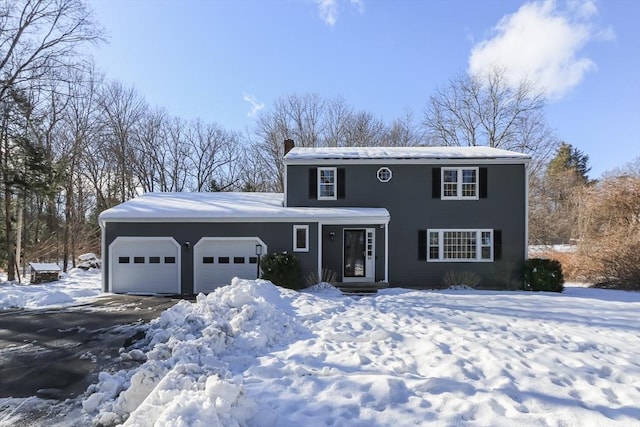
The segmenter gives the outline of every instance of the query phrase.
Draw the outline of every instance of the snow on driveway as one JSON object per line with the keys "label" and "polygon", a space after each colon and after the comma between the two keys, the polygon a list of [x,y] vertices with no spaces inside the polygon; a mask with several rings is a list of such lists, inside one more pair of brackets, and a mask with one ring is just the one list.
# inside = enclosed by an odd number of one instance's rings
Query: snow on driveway
{"label": "snow on driveway", "polygon": [[0,310],[24,308],[30,309],[60,307],[80,304],[91,300],[100,295],[101,291],[101,270],[91,270],[71,269],[68,274],[63,274],[61,280],[55,282],[39,284],[29,284],[27,278],[25,284],[3,281],[6,277],[0,278]]}
{"label": "snow on driveway", "polygon": [[275,287],[268,282],[237,280],[192,303],[181,301],[152,323],[140,347],[121,356],[142,362],[138,368],[100,376],[100,381],[89,389],[83,403],[85,420],[106,425],[238,426],[268,426],[333,425],[347,426],[472,425],[554,425],[573,426],[640,425],[640,293],[567,287],[565,294],[513,292],[384,290],[376,296],[356,298],[343,297],[325,286],[322,292],[293,292]]}

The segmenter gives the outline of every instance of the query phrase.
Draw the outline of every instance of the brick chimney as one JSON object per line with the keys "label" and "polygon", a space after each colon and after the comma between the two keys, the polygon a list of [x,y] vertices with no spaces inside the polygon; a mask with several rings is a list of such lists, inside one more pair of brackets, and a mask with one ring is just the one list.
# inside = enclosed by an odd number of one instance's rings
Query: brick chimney
{"label": "brick chimney", "polygon": [[285,139],[284,142],[284,155],[286,155],[289,151],[295,147],[295,144],[293,139]]}

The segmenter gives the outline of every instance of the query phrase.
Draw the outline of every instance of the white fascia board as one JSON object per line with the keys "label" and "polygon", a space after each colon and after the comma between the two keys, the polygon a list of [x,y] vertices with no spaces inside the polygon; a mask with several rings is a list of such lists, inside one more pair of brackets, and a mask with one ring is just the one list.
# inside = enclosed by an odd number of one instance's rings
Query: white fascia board
{"label": "white fascia board", "polygon": [[103,220],[104,223],[166,223],[189,222],[214,223],[252,223],[256,222],[279,223],[291,223],[295,222],[314,223],[321,222],[327,224],[386,224],[389,220],[389,216],[356,216],[340,217],[342,216],[318,218],[311,216],[276,217],[272,216],[270,217],[239,217],[229,218],[201,217],[179,217],[147,218],[137,217],[125,218],[123,217]]}
{"label": "white fascia board", "polygon": [[468,164],[473,165],[496,164],[527,164],[532,160],[529,158],[490,158],[479,157],[475,158],[456,158],[410,159],[395,159],[391,158],[387,159],[383,158],[377,159],[332,159],[328,158],[324,159],[285,159],[285,166],[290,165],[338,165],[342,166],[353,165],[396,165],[400,164],[413,165],[438,165],[447,164],[464,165]]}
{"label": "white fascia board", "polygon": [[367,224],[376,225],[388,225],[390,217],[359,217],[357,218],[351,217],[349,218],[325,218],[320,221],[324,225],[369,225]]}

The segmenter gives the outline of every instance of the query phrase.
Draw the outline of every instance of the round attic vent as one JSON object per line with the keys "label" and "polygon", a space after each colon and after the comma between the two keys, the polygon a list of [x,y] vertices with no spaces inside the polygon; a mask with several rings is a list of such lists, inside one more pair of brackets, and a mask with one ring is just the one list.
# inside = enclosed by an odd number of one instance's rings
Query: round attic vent
{"label": "round attic vent", "polygon": [[387,167],[381,167],[377,172],[377,177],[379,181],[385,183],[390,181],[392,177],[392,171]]}

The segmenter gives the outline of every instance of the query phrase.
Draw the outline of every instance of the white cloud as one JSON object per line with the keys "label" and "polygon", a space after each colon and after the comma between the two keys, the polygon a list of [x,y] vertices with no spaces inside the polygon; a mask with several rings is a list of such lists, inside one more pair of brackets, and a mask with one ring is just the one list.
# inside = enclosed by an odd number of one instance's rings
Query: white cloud
{"label": "white cloud", "polygon": [[265,107],[264,103],[258,101],[256,97],[254,95],[248,94],[244,94],[243,96],[243,100],[251,104],[252,108],[247,114],[248,117],[253,117],[261,110]]}
{"label": "white cloud", "polygon": [[[338,16],[339,0],[314,0],[317,4],[321,19],[329,26],[333,26],[336,24]],[[360,14],[364,14],[364,0],[350,0],[351,6],[355,8]]]}
{"label": "white cloud", "polygon": [[540,0],[524,4],[516,13],[503,17],[493,30],[494,36],[475,45],[471,52],[469,63],[469,72],[474,75],[480,75],[493,67],[503,68],[507,77],[512,83],[526,78],[539,89],[544,90],[549,98],[560,98],[583,80],[587,72],[596,68],[596,63],[589,58],[579,56],[581,49],[590,41],[596,39],[604,39],[613,37],[612,30],[596,30],[591,21],[597,14],[597,9],[593,1],[581,1],[569,0],[566,9],[560,9],[554,0]]}

